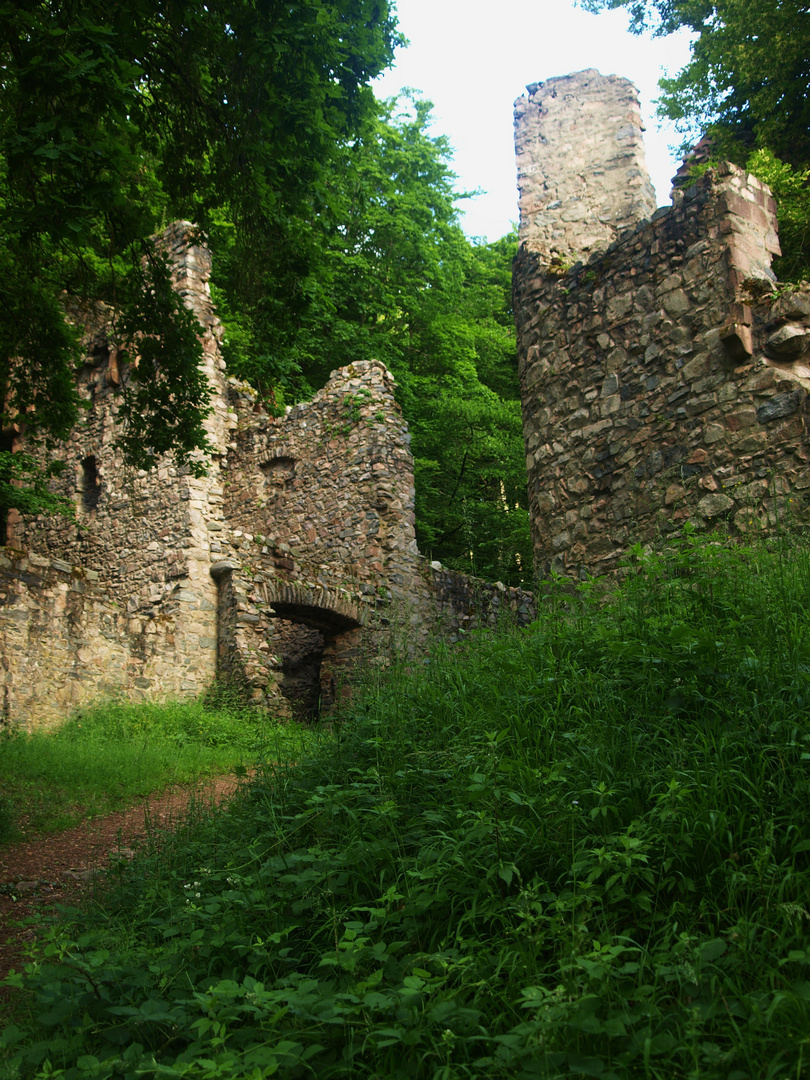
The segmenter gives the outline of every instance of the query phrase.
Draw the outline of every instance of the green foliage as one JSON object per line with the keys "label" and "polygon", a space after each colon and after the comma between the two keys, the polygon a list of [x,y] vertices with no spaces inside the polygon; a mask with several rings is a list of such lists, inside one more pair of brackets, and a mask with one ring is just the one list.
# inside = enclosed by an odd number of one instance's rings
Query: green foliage
{"label": "green foliage", "polygon": [[226,356],[234,373],[262,386],[281,382],[287,395],[299,400],[323,385],[334,368],[359,360],[380,359],[392,368],[409,366],[426,351],[422,336],[428,300],[446,298],[448,285],[459,280],[467,243],[458,225],[447,139],[429,135],[430,103],[410,97],[402,108],[394,101],[377,104],[358,131],[332,148],[328,189],[314,193],[308,215],[296,223],[297,234],[288,254],[297,254],[298,293],[292,298],[279,296],[276,269],[271,262],[253,283],[253,294],[245,297],[238,288],[245,262],[228,222],[219,222],[212,230],[212,242],[218,254],[213,271],[222,295],[244,300],[230,312],[254,339],[252,349],[235,348],[227,319]]}
{"label": "green foliage", "polygon": [[596,582],[548,594],[542,618],[527,632],[470,638],[462,651],[433,650],[430,661],[376,684],[323,742],[292,764],[271,765],[229,810],[128,869],[102,912],[65,916],[28,970],[10,981],[28,992],[2,1039],[7,1074],[14,1077],[267,1076],[517,1077],[706,1080],[804,1076],[810,1018],[807,939],[810,835],[806,808],[810,785],[810,639],[806,617],[810,588],[808,548],[779,541],[770,549],[728,549],[688,531],[663,555],[633,551],[623,588],[600,601]]}
{"label": "green foliage", "polygon": [[430,134],[431,104],[412,94],[402,101],[382,102],[354,136],[340,143],[334,153],[327,199],[314,205],[306,221],[299,221],[296,251],[311,251],[307,266],[300,265],[299,295],[293,304],[280,301],[272,263],[254,282],[255,296],[240,306],[235,282],[243,272],[243,261],[231,227],[222,220],[214,229],[216,298],[226,325],[226,358],[232,371],[252,383],[272,408],[311,396],[335,368],[360,360],[382,359],[399,382],[399,400],[412,431],[417,481],[417,533],[421,549],[451,566],[510,582],[522,581],[531,571],[525,467],[511,302],[511,262],[518,246],[515,234],[490,245],[468,241],[460,228],[447,138]]}
{"label": "green foliage", "polygon": [[531,578],[532,560],[516,348],[511,302],[511,264],[518,245],[514,233],[488,245],[467,242],[460,283],[429,302],[432,321],[424,329],[424,353],[416,368],[402,375],[404,411],[412,426],[416,476],[417,533],[421,549],[453,568],[516,585]]}
{"label": "green foliage", "polygon": [[62,465],[56,461],[44,468],[30,455],[23,453],[14,453],[3,450],[0,454],[0,507],[16,506],[21,513],[72,514],[73,505],[65,498],[52,494],[47,486],[49,480],[63,471]]}
{"label": "green foliage", "polygon": [[[168,258],[147,243],[136,289],[125,300],[117,329],[123,341],[130,343],[130,349],[137,349],[137,360],[132,365],[124,389],[121,413],[124,429],[119,440],[127,461],[140,468],[150,469],[156,466],[161,456],[174,451],[177,459],[196,475],[202,475],[205,469],[200,457],[191,452],[211,450],[203,423],[209,411],[211,389],[200,367],[202,356],[197,319],[173,288]],[[177,390],[182,384],[182,402]]]}
{"label": "green foliage", "polygon": [[691,139],[708,131],[718,140],[724,155],[742,163],[754,147],[767,147],[794,166],[810,163],[810,106],[805,91],[810,79],[810,13],[804,0],[599,0],[582,0],[582,6],[591,11],[627,6],[631,14],[631,27],[636,33],[648,28],[661,35],[686,27],[698,35],[691,47],[692,59],[676,77],[662,80],[661,112],[679,123]]}
{"label": "green foliage", "polygon": [[17,817],[13,800],[3,794],[0,798],[0,844],[9,842],[13,842],[21,838],[21,833],[18,826]]}
{"label": "green foliage", "polygon": [[79,357],[76,337],[62,309],[65,291],[92,309],[101,303],[114,324],[113,338],[133,368],[124,411],[128,424],[123,444],[131,461],[149,468],[160,453],[173,449],[181,463],[200,468],[193,451],[207,448],[202,424],[207,404],[197,327],[171,289],[165,265],[149,237],[165,221],[185,214],[206,228],[225,214],[233,226],[247,281],[258,264],[275,274],[277,298],[295,292],[298,263],[308,254],[296,247],[297,219],[309,213],[311,192],[325,189],[330,148],[349,133],[374,102],[367,83],[389,63],[396,38],[393,19],[385,0],[304,0],[293,5],[272,0],[215,0],[204,5],[151,0],[112,5],[95,0],[11,3],[0,2],[0,301],[0,392],[3,429],[24,426],[29,441],[39,434],[48,442],[62,438],[76,421],[78,405],[73,368]]}
{"label": "green foliage", "polygon": [[[24,816],[27,831],[56,831],[89,817],[117,809],[143,795],[175,783],[186,783],[213,773],[230,771],[245,762],[252,763],[264,753],[275,754],[284,743],[287,730],[253,710],[241,708],[224,695],[207,705],[199,703],[142,704],[112,703],[77,714],[56,731],[0,735],[0,788],[3,792],[3,812],[0,816],[0,843],[16,837],[16,822]],[[296,748],[304,737],[290,728],[287,742]]]}
{"label": "green foliage", "polygon": [[754,152],[749,159],[746,166],[749,171],[768,184],[777,202],[779,227],[779,238],[783,256],[775,261],[775,267],[779,281],[792,282],[810,279],[810,168],[798,169],[779,159],[769,149],[761,149]]}

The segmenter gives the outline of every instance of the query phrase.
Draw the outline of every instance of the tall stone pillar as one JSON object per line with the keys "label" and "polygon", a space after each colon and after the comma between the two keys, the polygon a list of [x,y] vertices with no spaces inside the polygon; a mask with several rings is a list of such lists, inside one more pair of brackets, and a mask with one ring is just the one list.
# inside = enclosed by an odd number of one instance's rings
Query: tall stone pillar
{"label": "tall stone pillar", "polygon": [[638,93],[630,81],[615,75],[604,76],[592,68],[577,73],[529,85],[526,94],[515,101],[515,137],[518,177],[521,242],[548,264],[567,265],[605,250],[621,231],[654,214],[655,194],[646,169]]}

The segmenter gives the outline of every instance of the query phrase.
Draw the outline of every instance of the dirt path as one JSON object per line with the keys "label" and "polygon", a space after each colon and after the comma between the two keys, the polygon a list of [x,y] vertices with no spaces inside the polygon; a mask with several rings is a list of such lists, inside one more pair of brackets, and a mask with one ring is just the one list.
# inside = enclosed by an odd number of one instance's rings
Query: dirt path
{"label": "dirt path", "polygon": [[[85,893],[92,890],[96,874],[107,866],[109,856],[118,852],[125,858],[131,858],[137,845],[147,834],[171,829],[181,823],[191,800],[219,804],[234,792],[239,782],[234,776],[221,776],[207,781],[198,788],[178,787],[148,796],[131,808],[91,820],[58,834],[0,847],[0,981],[14,968],[20,969],[26,946],[33,938],[33,929],[18,924],[32,913],[51,903],[74,903]],[[0,1001],[8,992],[0,986]]]}

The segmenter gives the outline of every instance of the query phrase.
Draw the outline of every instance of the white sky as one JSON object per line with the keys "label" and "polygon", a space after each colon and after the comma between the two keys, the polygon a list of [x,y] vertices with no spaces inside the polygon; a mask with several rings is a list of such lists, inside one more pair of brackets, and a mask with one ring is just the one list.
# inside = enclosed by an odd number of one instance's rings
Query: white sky
{"label": "white sky", "polygon": [[455,151],[453,165],[459,190],[483,189],[486,194],[460,204],[466,209],[462,223],[468,235],[494,240],[505,234],[518,217],[512,122],[513,102],[529,84],[587,68],[628,77],[640,90],[648,168],[661,205],[668,205],[670,182],[679,162],[671,148],[682,140],[671,126],[661,127],[654,110],[661,74],[674,75],[689,59],[689,36],[684,33],[659,39],[633,36],[627,31],[628,17],[624,9],[592,15],[574,7],[571,0],[456,0],[395,0],[401,29],[411,44],[398,52],[396,65],[375,83],[377,97],[393,96],[403,87],[415,87],[435,104],[433,134],[447,134]]}

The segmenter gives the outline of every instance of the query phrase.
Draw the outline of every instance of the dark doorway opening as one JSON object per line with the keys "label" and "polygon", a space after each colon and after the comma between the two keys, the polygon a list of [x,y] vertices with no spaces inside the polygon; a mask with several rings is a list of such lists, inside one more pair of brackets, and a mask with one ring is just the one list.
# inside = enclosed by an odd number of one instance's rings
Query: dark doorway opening
{"label": "dark doorway opening", "polygon": [[322,701],[320,678],[325,641],[322,633],[317,629],[300,623],[278,618],[273,620],[273,649],[280,662],[282,676],[279,688],[284,698],[288,701],[293,718],[302,721],[314,721],[320,716]]}
{"label": "dark doorway opening", "polygon": [[[6,544],[9,540],[8,532],[9,518],[9,507],[6,499],[0,505],[0,544]],[[17,433],[9,430],[0,431],[0,452],[7,454],[13,453]],[[9,486],[13,486],[13,471],[7,458],[8,467],[3,469],[3,479]]]}
{"label": "dark doorway opening", "polygon": [[[311,722],[328,713],[340,691],[341,679],[349,673],[343,670],[346,660],[355,657],[357,650],[350,647],[350,640],[359,629],[359,623],[350,617],[310,604],[275,602],[273,606],[275,617],[272,621],[273,638],[270,646],[278,659],[282,676],[279,689],[289,704],[293,718]],[[340,670],[341,678],[335,676]]]}

